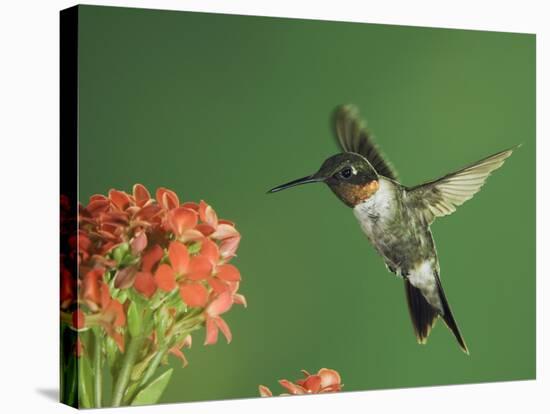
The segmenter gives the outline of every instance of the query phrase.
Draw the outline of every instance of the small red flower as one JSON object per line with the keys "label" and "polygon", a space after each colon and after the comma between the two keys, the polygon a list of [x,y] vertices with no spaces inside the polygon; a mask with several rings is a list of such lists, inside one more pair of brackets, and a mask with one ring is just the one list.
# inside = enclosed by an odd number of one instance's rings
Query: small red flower
{"label": "small red flower", "polygon": [[230,292],[226,291],[217,296],[208,306],[205,311],[206,323],[206,332],[205,345],[216,343],[218,338],[218,331],[221,330],[225,337],[228,343],[230,343],[232,339],[232,335],[229,327],[225,321],[219,316],[228,311],[231,307],[233,303],[233,299]]}
{"label": "small red flower", "polygon": [[[336,370],[324,368],[322,368],[315,374],[311,374],[303,369],[302,371],[305,377],[294,382],[285,379],[279,380],[280,385],[286,389],[288,393],[280,395],[293,395],[314,394],[340,391],[342,387],[340,374]],[[262,397],[267,397],[273,395],[270,389],[263,385],[259,385],[259,392]]]}
{"label": "small red flower", "polygon": [[168,256],[170,260],[170,265],[166,264],[161,264],[158,268],[155,274],[155,280],[158,287],[162,290],[169,292],[179,286],[181,297],[188,306],[195,307],[202,307],[206,306],[208,298],[208,292],[202,281],[207,279],[211,274],[213,267],[209,259],[203,255],[190,256],[186,245],[178,241],[172,241],[169,246],[168,251]]}
{"label": "small red flower", "polygon": [[[91,196],[87,205],[79,205],[78,218],[73,219],[74,231],[67,232],[69,244],[78,268],[78,276],[71,275],[67,270],[70,266],[61,267],[61,307],[63,312],[73,308],[76,302],[83,307],[73,314],[65,314],[64,318],[78,328],[100,325],[123,352],[126,333],[126,312],[136,293],[151,303],[151,311],[155,312],[155,323],[150,348],[145,352],[156,352],[158,348],[157,338],[167,341],[178,338],[176,344],[168,351],[187,363],[181,349],[191,345],[191,336],[184,333],[205,324],[206,330],[205,344],[215,344],[220,330],[229,342],[233,339],[230,329],[222,317],[235,303],[246,306],[246,299],[238,292],[241,279],[240,270],[230,261],[235,257],[241,237],[234,223],[219,218],[215,210],[206,201],[181,203],[177,193],[165,188],[159,188],[153,196],[142,184],[135,184],[130,194],[111,188],[107,196],[98,194]],[[70,205],[62,199],[62,214]],[[175,306],[174,301],[181,300],[187,307]],[[190,312],[190,308],[198,308],[199,312]],[[178,292],[180,299],[173,295]]]}

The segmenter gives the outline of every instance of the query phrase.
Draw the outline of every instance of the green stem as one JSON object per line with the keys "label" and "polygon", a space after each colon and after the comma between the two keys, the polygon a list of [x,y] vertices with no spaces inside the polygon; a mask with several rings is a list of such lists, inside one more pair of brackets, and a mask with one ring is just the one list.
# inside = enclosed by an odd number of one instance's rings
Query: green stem
{"label": "green stem", "polygon": [[88,393],[88,389],[86,386],[86,378],[83,367],[81,366],[84,357],[80,357],[82,358],[78,363],[78,377],[79,401],[83,409],[84,408],[91,408],[91,401],[90,396]]}
{"label": "green stem", "polygon": [[165,347],[158,350],[148,367],[140,383],[140,387],[146,384],[151,378],[154,374],[166,352],[167,352],[167,348]]}
{"label": "green stem", "polygon": [[64,390],[62,402],[66,404],[75,408],[78,408],[78,393],[77,386],[79,382],[78,377],[78,372],[77,357],[74,355],[70,355],[69,358],[66,369],[63,373],[65,377],[65,390]]}
{"label": "green stem", "polygon": [[93,360],[94,368],[94,388],[95,408],[101,408],[102,404],[102,382],[103,378],[102,373],[102,342],[103,338],[100,330],[94,328],[94,362]]}
{"label": "green stem", "polygon": [[151,379],[162,360],[168,349],[167,347],[163,347],[156,352],[153,358],[150,359],[149,363],[145,372],[140,382],[133,382],[129,387],[123,398],[123,404],[130,404],[135,395],[139,390],[142,387]]}
{"label": "green stem", "polygon": [[113,394],[112,405],[114,407],[120,406],[123,397],[126,390],[135,361],[141,347],[144,337],[141,335],[131,338],[125,353],[121,368],[117,378]]}

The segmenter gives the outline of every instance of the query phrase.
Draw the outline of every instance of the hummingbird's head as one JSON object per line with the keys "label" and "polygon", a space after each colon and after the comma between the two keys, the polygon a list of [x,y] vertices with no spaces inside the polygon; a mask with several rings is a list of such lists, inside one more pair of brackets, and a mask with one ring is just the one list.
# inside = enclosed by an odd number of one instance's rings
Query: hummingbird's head
{"label": "hummingbird's head", "polygon": [[292,181],[269,190],[269,194],[302,184],[317,182],[323,182],[327,184],[336,195],[349,207],[353,207],[371,197],[379,188],[379,176],[366,158],[356,153],[348,152],[333,155],[325,160],[320,169],[314,174]]}

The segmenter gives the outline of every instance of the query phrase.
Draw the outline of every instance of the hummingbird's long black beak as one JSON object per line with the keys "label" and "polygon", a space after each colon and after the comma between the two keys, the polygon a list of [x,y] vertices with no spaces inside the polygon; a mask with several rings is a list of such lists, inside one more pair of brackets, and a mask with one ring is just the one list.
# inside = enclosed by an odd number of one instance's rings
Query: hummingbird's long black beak
{"label": "hummingbird's long black beak", "polygon": [[274,193],[285,189],[304,184],[324,181],[324,179],[320,177],[317,177],[315,174],[313,175],[308,176],[298,179],[292,181],[273,188],[268,191],[268,193]]}

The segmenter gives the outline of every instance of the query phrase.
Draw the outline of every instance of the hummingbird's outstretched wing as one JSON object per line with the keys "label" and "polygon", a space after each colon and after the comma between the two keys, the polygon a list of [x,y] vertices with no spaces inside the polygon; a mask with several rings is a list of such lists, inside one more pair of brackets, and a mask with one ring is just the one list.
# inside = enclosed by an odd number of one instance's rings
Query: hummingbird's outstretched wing
{"label": "hummingbird's outstretched wing", "polygon": [[453,213],[457,207],[473,197],[481,188],[490,174],[495,170],[502,166],[504,162],[518,146],[499,152],[452,173],[446,175],[438,179],[413,187],[406,189],[407,193],[407,198],[410,205],[422,211],[428,223],[431,223],[437,217],[441,217]]}
{"label": "hummingbird's outstretched wing", "polygon": [[333,122],[336,136],[339,144],[344,152],[353,152],[365,156],[377,173],[390,179],[397,180],[397,173],[388,161],[385,160],[374,141],[372,136],[367,130],[364,122],[360,119],[358,109],[353,105],[343,105],[336,108]]}

